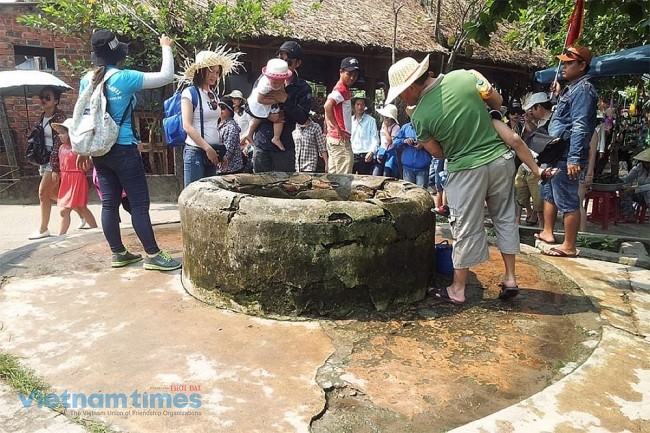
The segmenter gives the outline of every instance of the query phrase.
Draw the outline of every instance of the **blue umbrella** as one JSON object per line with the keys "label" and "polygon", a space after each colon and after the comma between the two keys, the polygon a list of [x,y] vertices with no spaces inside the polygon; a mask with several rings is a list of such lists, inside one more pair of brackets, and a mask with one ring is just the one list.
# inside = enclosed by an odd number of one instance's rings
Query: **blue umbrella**
{"label": "blue umbrella", "polygon": [[[623,75],[641,75],[646,73],[650,73],[650,44],[641,46],[597,57],[591,60],[589,75],[592,77],[607,77]],[[550,83],[555,79],[557,68],[551,68],[535,72],[535,81],[543,84]]]}

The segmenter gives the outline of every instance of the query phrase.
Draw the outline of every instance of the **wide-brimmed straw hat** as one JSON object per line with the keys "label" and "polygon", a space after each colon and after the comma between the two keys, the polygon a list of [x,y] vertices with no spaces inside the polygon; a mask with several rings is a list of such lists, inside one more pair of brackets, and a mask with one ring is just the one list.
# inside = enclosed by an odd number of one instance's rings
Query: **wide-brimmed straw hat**
{"label": "wide-brimmed straw hat", "polygon": [[384,107],[376,110],[380,115],[390,118],[398,122],[398,111],[397,107],[393,104],[386,104]]}
{"label": "wide-brimmed straw hat", "polygon": [[289,79],[292,75],[292,71],[288,67],[287,62],[281,59],[277,58],[273,58],[268,61],[266,66],[262,68],[262,74],[269,78],[274,79]]}
{"label": "wide-brimmed straw hat", "polygon": [[421,76],[428,71],[429,65],[429,55],[427,55],[420,64],[415,59],[408,57],[400,60],[391,66],[388,71],[389,84],[390,88],[386,98],[385,103],[390,103],[412,84]]}
{"label": "wide-brimmed straw hat", "polygon": [[216,48],[215,50],[206,50],[198,52],[195,57],[194,61],[187,59],[185,61],[185,69],[178,78],[182,81],[192,81],[197,71],[201,69],[214,67],[220,65],[222,68],[222,76],[224,77],[238,70],[243,64],[237,59],[245,53],[239,52],[231,52],[225,45]]}
{"label": "wide-brimmed straw hat", "polygon": [[650,162],[650,148],[644,150],[632,158],[639,161],[647,162]]}
{"label": "wide-brimmed straw hat", "polygon": [[72,118],[68,118],[61,123],[52,123],[51,126],[54,129],[59,133],[63,132],[67,132],[72,125],[73,127],[73,123],[74,123]]}
{"label": "wide-brimmed straw hat", "polygon": [[91,62],[96,66],[115,65],[126,57],[128,53],[128,45],[119,41],[114,33],[108,30],[98,30],[93,33],[91,40],[92,49]]}

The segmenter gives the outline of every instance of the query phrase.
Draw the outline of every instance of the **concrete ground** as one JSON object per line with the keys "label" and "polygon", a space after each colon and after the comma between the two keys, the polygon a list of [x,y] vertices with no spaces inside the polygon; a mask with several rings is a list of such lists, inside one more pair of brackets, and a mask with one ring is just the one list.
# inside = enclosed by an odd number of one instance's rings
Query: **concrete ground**
{"label": "concrete ground", "polygon": [[[108,250],[99,231],[76,230],[76,216],[68,236],[34,241],[25,239],[38,223],[38,206],[0,206],[0,350],[17,356],[57,391],[89,395],[127,392],[130,398],[172,391],[201,398],[200,411],[191,407],[159,413],[144,407],[110,413],[100,408],[72,413],[80,417],[107,421],[115,431],[143,432],[166,431],[209,432],[310,432],[316,419],[332,407],[330,388],[340,385],[323,380],[322,370],[333,363],[345,340],[332,338],[331,326],[319,321],[286,322],[254,318],[208,307],[191,298],[182,288],[179,272],[165,273],[146,271],[136,264],[116,271],[108,268]],[[589,353],[585,361],[564,367],[562,378],[520,401],[450,431],[457,432],[650,432],[650,270],[632,266],[580,258],[565,259],[542,256],[534,248],[523,246],[523,253],[569,277],[593,305],[600,332],[584,341]],[[419,392],[424,378],[398,374],[413,369],[413,363],[390,363],[391,359],[383,359],[392,369],[376,375],[340,374],[351,397],[360,394],[381,409],[399,414],[406,420],[417,418],[428,402]],[[27,409],[15,391],[0,382],[0,432],[75,432],[84,430],[67,418],[34,403]],[[178,210],[174,203],[154,203],[151,214],[162,246],[178,258],[182,251],[165,234],[165,223],[178,222]],[[439,429],[416,430],[403,421],[389,429],[363,422],[356,428],[327,431],[384,432],[444,431]],[[639,237],[648,234],[648,226],[626,224],[611,227],[608,233]],[[442,313],[460,315],[474,312],[449,306]],[[58,226],[58,215],[53,214],[50,230]],[[90,205],[95,215],[99,218],[99,205]],[[137,252],[137,242],[130,236],[131,248]],[[431,382],[430,387],[445,387],[445,383]],[[503,378],[508,380],[509,370],[503,369]],[[471,341],[472,336],[464,335],[461,341]],[[401,348],[412,353],[411,345]],[[455,383],[447,392],[458,390]]]}

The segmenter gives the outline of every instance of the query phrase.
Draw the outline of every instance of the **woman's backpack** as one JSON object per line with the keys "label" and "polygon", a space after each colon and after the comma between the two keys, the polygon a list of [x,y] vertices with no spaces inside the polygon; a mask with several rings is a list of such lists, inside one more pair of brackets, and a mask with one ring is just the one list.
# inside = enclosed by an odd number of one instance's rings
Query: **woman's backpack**
{"label": "woman's backpack", "polygon": [[[184,146],[187,135],[183,127],[181,108],[181,97],[182,91],[178,90],[174,95],[164,101],[164,115],[162,123],[166,142],[168,146],[173,147]],[[202,113],[201,98],[196,86],[189,87],[192,98],[193,107],[195,108],[199,105]],[[201,125],[203,125],[203,120],[201,117]]]}
{"label": "woman's backpack", "polygon": [[[72,118],[74,122],[68,131],[72,148],[76,154],[86,156],[101,156],[108,153],[117,140],[120,127],[123,123],[130,106],[126,108],[119,125],[113,119],[107,111],[107,100],[104,90],[105,83],[109,78],[120,70],[115,68],[106,72],[101,82],[95,87],[89,84],[81,93],[75,105]],[[93,77],[89,75],[89,80]]]}

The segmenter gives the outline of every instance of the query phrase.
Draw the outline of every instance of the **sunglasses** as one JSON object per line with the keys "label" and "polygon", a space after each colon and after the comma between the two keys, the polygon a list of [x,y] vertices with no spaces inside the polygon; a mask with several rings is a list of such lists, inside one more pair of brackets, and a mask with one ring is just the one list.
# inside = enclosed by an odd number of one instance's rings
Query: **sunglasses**
{"label": "sunglasses", "polygon": [[209,105],[212,110],[217,110],[219,106],[218,102],[216,99],[216,95],[211,91],[208,92],[209,100]]}
{"label": "sunglasses", "polygon": [[50,101],[54,99],[52,96],[48,95],[39,95],[39,97],[41,100],[49,102]]}
{"label": "sunglasses", "polygon": [[581,60],[579,61],[585,62],[585,60],[578,54],[574,51],[570,49],[566,49],[562,52],[566,55],[576,60]]}

